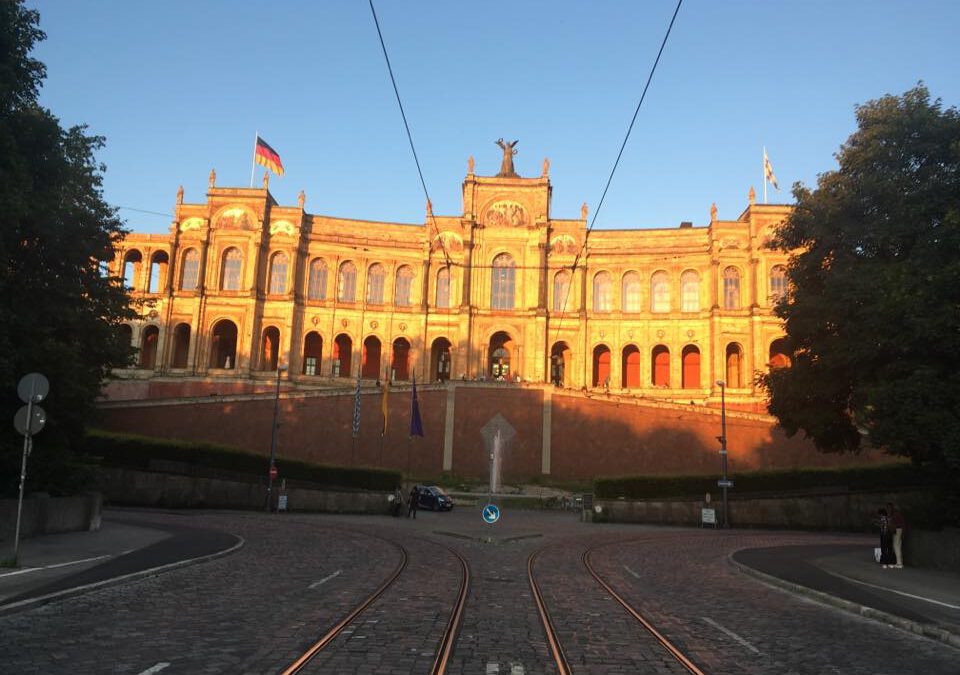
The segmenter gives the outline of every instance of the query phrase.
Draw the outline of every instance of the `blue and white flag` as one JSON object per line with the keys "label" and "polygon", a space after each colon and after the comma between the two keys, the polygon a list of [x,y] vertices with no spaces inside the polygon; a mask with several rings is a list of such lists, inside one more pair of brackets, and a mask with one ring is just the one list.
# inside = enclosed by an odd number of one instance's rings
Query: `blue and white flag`
{"label": "blue and white flag", "polygon": [[352,427],[352,434],[354,438],[358,437],[360,429],[360,416],[361,394],[361,383],[360,372],[358,371],[356,386]]}
{"label": "blue and white flag", "polygon": [[416,379],[414,373],[413,377],[412,396],[411,418],[410,437],[417,436],[424,437],[422,422],[416,389]]}

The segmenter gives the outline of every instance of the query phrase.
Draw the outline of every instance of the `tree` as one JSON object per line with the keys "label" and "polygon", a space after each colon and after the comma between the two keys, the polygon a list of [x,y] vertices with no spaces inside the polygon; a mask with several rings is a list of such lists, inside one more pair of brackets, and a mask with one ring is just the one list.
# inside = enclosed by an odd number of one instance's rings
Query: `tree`
{"label": "tree", "polygon": [[863,443],[921,462],[960,470],[960,115],[955,108],[944,109],[939,99],[932,101],[923,83],[899,96],[888,95],[855,108],[858,128],[835,155],[840,167],[819,176],[816,191],[797,184],[794,188],[796,208],[772,238],[772,247],[795,252],[788,267],[789,294],[775,309],[784,322],[793,357],[791,367],[772,371],[759,378],[769,393],[769,408],[790,436],[802,430],[824,451],[857,451]]}
{"label": "tree", "polygon": [[102,197],[102,167],[93,154],[103,146],[103,138],[86,135],[84,127],[62,128],[57,118],[36,101],[46,68],[29,55],[36,43],[46,37],[38,27],[39,15],[18,1],[0,2],[0,247],[0,394],[7,422],[0,426],[0,492],[14,492],[18,484],[21,439],[12,428],[12,415],[20,404],[14,389],[20,377],[33,370],[47,375],[52,389],[44,404],[49,422],[36,444],[29,475],[32,488],[58,492],[70,489],[73,453],[79,448],[96,397],[111,368],[127,365],[132,351],[120,332],[120,321],[133,316],[122,280],[104,275],[103,264],[112,258],[113,245],[126,233],[115,211]]}

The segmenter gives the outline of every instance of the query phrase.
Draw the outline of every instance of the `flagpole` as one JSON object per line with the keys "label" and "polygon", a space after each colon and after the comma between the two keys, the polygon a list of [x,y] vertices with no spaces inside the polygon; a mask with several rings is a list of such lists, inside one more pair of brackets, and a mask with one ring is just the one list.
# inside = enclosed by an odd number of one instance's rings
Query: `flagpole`
{"label": "flagpole", "polygon": [[255,138],[254,151],[252,159],[251,171],[250,182],[250,188],[253,188],[254,174],[255,174],[256,156],[257,142],[259,138],[259,134],[258,129],[255,133]]}
{"label": "flagpole", "polygon": [[766,150],[764,145],[763,147],[763,161],[762,165],[763,177],[763,200],[764,204],[767,204],[767,178],[766,171],[767,155]]}

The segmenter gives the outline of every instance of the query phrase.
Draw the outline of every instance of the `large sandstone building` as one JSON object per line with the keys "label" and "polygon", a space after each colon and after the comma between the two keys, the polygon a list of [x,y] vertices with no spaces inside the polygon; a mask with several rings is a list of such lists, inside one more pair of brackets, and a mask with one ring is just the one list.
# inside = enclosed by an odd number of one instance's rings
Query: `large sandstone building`
{"label": "large sandstone building", "polygon": [[434,216],[428,203],[424,222],[408,224],[347,219],[307,213],[303,192],[296,206],[282,206],[273,199],[266,183],[255,189],[217,186],[212,171],[205,201],[186,204],[181,187],[169,235],[130,234],[122,241],[114,263],[141,304],[142,319],[128,325],[131,342],[140,348],[138,363],[129,376],[180,376],[213,381],[274,379],[279,365],[288,367],[281,377],[305,387],[350,384],[354,378],[432,381],[452,379],[525,381],[579,389],[595,388],[652,399],[711,405],[720,399],[718,380],[725,380],[727,401],[736,407],[755,408],[763,404],[753,374],[787,361],[782,344],[783,330],[771,307],[784,292],[786,255],[764,248],[772,229],[789,214],[788,206],[755,204],[752,189],[748,206],[736,220],[719,220],[713,207],[709,226],[590,231],[586,204],[577,218],[557,218],[551,211],[551,186],[545,161],[543,176],[523,179],[510,170],[493,177],[474,175],[472,158],[462,188],[462,213]]}

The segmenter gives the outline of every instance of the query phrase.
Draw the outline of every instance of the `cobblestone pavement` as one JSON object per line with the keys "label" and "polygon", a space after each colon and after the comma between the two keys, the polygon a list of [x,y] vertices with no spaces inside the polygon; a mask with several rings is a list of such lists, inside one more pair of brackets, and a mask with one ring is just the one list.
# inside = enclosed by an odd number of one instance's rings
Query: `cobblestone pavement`
{"label": "cobblestone pavement", "polygon": [[727,559],[732,551],[746,547],[839,542],[873,544],[865,538],[772,532],[730,532],[581,524],[570,513],[508,512],[496,526],[483,525],[477,508],[442,514],[421,512],[417,520],[370,517],[247,514],[223,512],[135,513],[136,518],[223,530],[245,537],[246,546],[229,556],[17,613],[0,617],[0,671],[15,673],[278,673],[392,574],[402,558],[396,544],[404,545],[410,558],[400,579],[319,656],[307,672],[391,674],[427,672],[460,585],[460,565],[446,547],[457,550],[469,560],[472,583],[449,673],[556,673],[526,578],[527,556],[542,548],[534,568],[574,673],[677,673],[680,668],[588,574],[580,561],[583,552],[598,545],[590,559],[600,574],[707,673],[957,673],[959,650],[771,588],[737,570]]}

